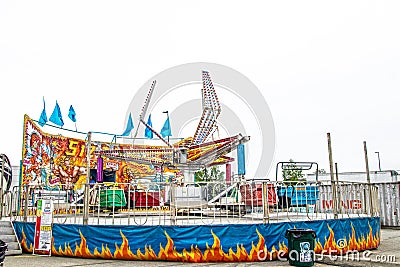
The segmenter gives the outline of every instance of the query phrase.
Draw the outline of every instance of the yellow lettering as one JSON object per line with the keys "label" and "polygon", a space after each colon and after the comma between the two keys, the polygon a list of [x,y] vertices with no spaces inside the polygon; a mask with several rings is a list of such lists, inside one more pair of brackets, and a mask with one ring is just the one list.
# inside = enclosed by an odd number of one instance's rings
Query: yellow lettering
{"label": "yellow lettering", "polygon": [[51,231],[51,226],[41,226],[40,229],[42,231]]}
{"label": "yellow lettering", "polygon": [[81,146],[81,150],[79,156],[79,157],[83,157],[85,152],[85,146],[83,143]]}
{"label": "yellow lettering", "polygon": [[69,144],[69,148],[70,150],[65,152],[66,155],[71,156],[76,156],[77,154],[78,147],[77,147],[79,143],[77,142],[79,141],[74,141],[70,140]]}

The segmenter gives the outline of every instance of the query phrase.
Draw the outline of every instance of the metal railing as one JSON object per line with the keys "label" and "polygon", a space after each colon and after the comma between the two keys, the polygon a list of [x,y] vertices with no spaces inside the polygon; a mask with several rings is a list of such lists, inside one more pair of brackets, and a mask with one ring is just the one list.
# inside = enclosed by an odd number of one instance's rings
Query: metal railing
{"label": "metal railing", "polygon": [[[3,195],[3,215],[17,221],[33,222],[36,218],[36,203],[38,198],[49,198],[53,200],[53,222],[64,224],[85,224],[140,225],[183,225],[245,223],[268,223],[282,221],[315,220],[333,218],[335,214],[342,217],[367,216],[379,216],[378,193],[377,187],[363,183],[354,183],[326,184],[315,182],[285,183],[278,181],[269,181],[261,180],[243,181],[229,183],[221,182],[207,182],[183,184],[149,182],[145,184],[102,183],[90,184],[85,184],[78,190],[65,190],[63,185],[51,186],[29,186],[15,187]],[[85,201],[85,187],[89,187],[88,194],[89,201]],[[84,204],[88,203],[88,213],[85,219]],[[337,199],[332,198],[333,186],[335,186]]]}
{"label": "metal railing", "polygon": [[333,197],[333,187],[330,183],[326,184],[319,184],[320,196],[320,201],[318,202],[317,209],[318,212],[327,214],[332,213],[336,213],[342,217],[354,215],[360,215],[379,216],[380,212],[378,198],[378,189],[375,185],[366,183],[344,182],[340,182],[339,184],[335,184],[337,197],[336,196],[336,201]]}
{"label": "metal railing", "polygon": [[378,187],[379,200],[381,215],[381,225],[388,227],[400,227],[400,182],[392,182],[388,183],[378,183],[374,185]]}

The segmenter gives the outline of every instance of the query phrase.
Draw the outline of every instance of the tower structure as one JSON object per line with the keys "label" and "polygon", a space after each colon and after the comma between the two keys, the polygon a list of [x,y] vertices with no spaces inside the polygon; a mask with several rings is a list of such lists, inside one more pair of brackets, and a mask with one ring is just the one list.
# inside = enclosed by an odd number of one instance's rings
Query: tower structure
{"label": "tower structure", "polygon": [[202,78],[203,86],[201,91],[202,93],[202,109],[203,109],[201,117],[193,138],[193,144],[197,145],[205,142],[210,135],[215,129],[217,121],[217,119],[220,114],[221,110],[220,104],[208,71],[202,70]]}

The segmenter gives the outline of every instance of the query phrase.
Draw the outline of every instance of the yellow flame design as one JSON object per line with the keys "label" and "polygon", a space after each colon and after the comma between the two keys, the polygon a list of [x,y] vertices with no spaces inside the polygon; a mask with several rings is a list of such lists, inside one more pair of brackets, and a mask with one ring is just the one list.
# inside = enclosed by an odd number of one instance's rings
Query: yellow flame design
{"label": "yellow flame design", "polygon": [[[183,248],[182,252],[178,252],[171,237],[164,231],[167,242],[164,247],[160,242],[160,249],[158,255],[151,246],[147,245],[141,250],[139,247],[134,254],[129,246],[129,242],[121,230],[122,244],[115,243],[115,250],[113,254],[107,245],[102,244],[101,249],[96,247],[92,253],[87,244],[86,238],[79,232],[81,240],[80,244],[76,243],[74,252],[70,245],[65,243],[63,248],[61,244],[57,250],[52,244],[52,255],[61,256],[89,258],[119,259],[130,260],[158,260],[188,262],[196,263],[205,262],[243,262],[260,261],[259,256],[259,252],[266,253],[261,255],[266,255],[265,260],[276,260],[279,252],[283,256],[288,254],[288,248],[284,242],[279,242],[278,247],[272,246],[269,251],[265,244],[265,239],[256,228],[257,234],[259,238],[257,244],[252,243],[252,247],[248,253],[243,244],[237,244],[235,248],[229,247],[226,254],[223,249],[220,240],[216,234],[211,230],[211,234],[214,240],[211,248],[207,242],[205,252],[200,250],[197,246],[191,245],[190,252]],[[338,254],[353,250],[363,251],[362,250],[377,248],[380,242],[379,232],[374,237],[372,228],[369,224],[369,233],[365,236],[356,237],[356,232],[353,225],[351,234],[345,242],[346,246],[342,247],[337,244],[332,228],[328,224],[329,236],[325,238],[323,246],[319,239],[316,243],[315,250],[316,253],[322,253],[329,250],[336,250]],[[22,229],[22,237],[21,246],[24,251],[30,253],[33,251],[32,243],[28,246],[25,232]]]}

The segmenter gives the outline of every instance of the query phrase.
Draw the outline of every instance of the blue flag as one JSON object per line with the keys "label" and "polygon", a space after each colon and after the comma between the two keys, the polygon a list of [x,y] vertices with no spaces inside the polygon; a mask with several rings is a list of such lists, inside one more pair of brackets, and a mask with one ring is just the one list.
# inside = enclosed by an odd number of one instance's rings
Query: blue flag
{"label": "blue flag", "polygon": [[[147,127],[146,126],[145,133],[145,137],[148,138],[152,139],[153,137],[153,132]],[[148,118],[147,124],[152,127],[151,114],[150,114]]]}
{"label": "blue flag", "polygon": [[129,135],[131,131],[134,127],[133,121],[132,120],[131,113],[130,113],[126,127],[126,128],[123,134],[121,135],[124,136],[129,136]]}
{"label": "blue flag", "polygon": [[54,123],[54,124],[58,125],[62,127],[64,124],[62,117],[61,111],[57,101],[56,100],[56,104],[52,114],[51,115],[49,121]]}
{"label": "blue flag", "polygon": [[43,96],[43,109],[38,122],[41,127],[43,127],[47,122],[48,121],[46,112],[45,107],[45,101]]}
{"label": "blue flag", "polygon": [[162,137],[171,136],[172,136],[170,125],[169,117],[167,114],[167,118],[162,128],[160,134],[161,132]]}
{"label": "blue flag", "polygon": [[69,109],[69,112],[68,117],[74,122],[76,122],[76,114],[74,109],[72,105],[71,105]]}

